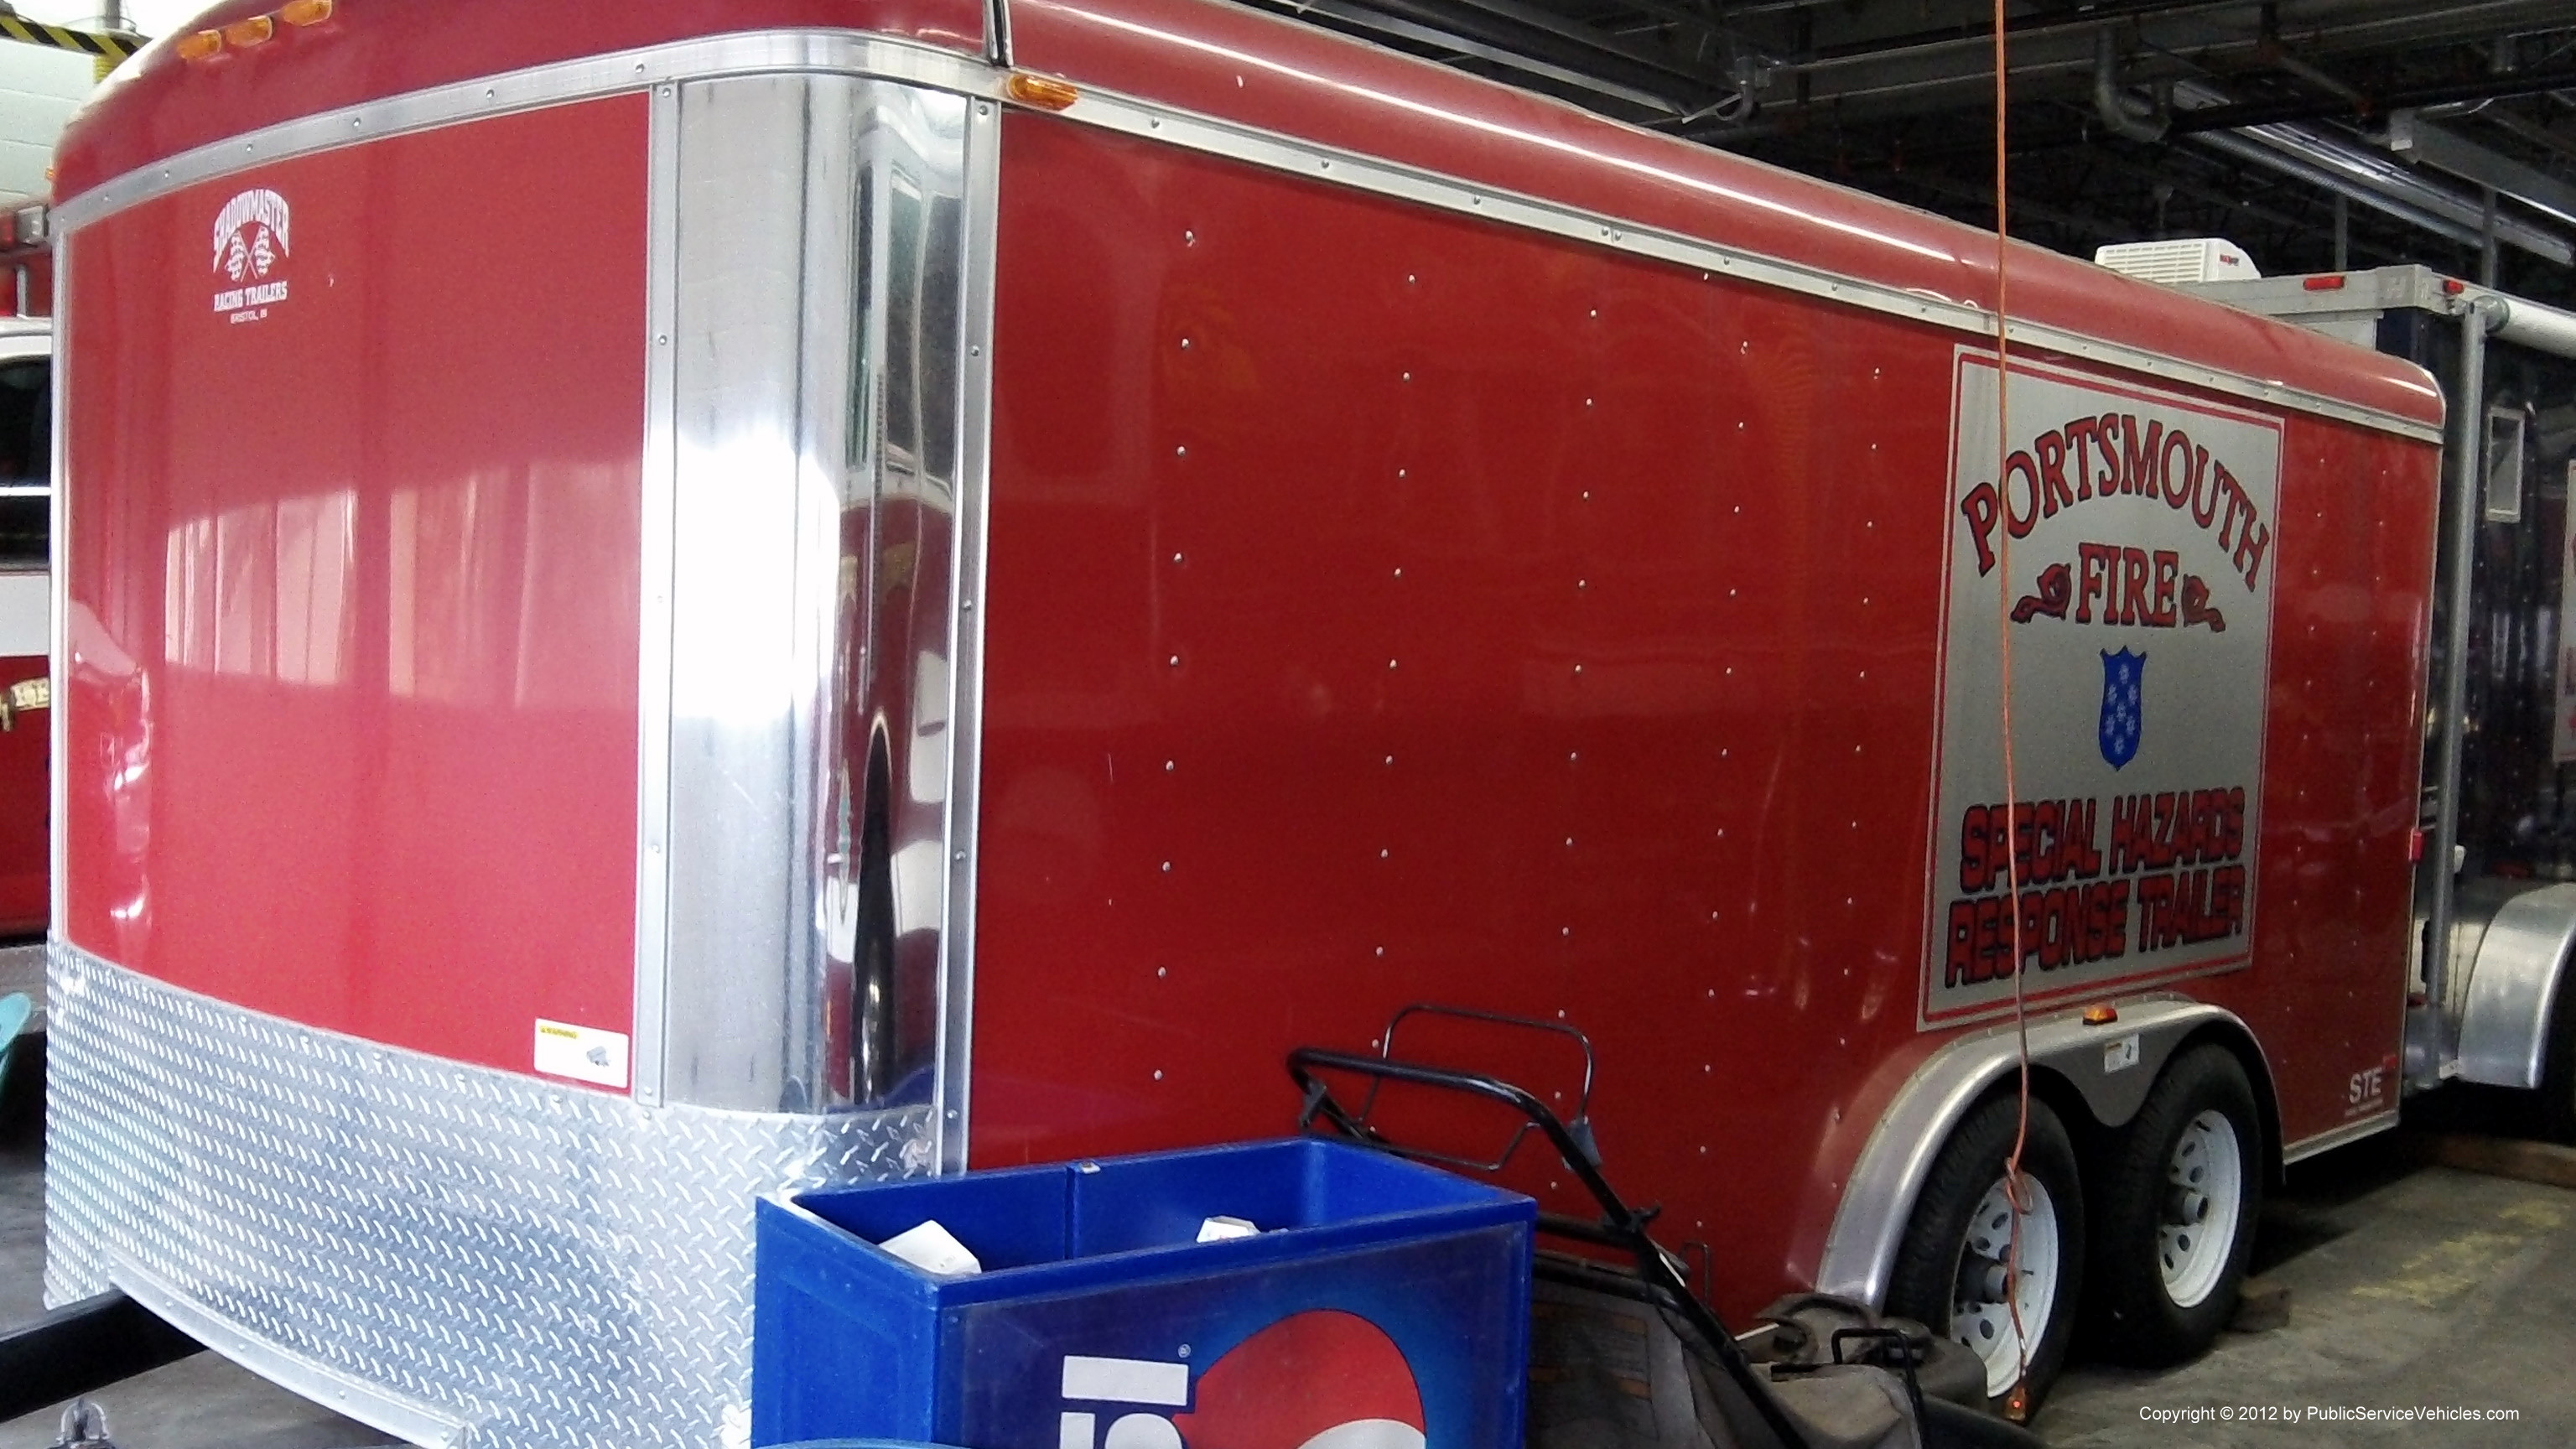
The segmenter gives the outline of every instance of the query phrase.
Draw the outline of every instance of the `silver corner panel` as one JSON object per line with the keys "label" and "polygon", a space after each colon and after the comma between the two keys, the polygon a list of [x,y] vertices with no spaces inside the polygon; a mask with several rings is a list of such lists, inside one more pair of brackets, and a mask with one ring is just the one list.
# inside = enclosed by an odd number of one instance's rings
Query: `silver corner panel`
{"label": "silver corner panel", "polygon": [[623,1095],[445,1060],[297,1025],[170,987],[57,941],[52,947],[46,1301],[58,1305],[118,1286],[267,1378],[414,1442],[492,1449],[705,1449],[748,1405],[755,1195],[830,1180],[918,1173],[929,1167],[927,1108],[821,1117],[644,1107]]}
{"label": "silver corner panel", "polygon": [[980,549],[985,334],[989,329],[992,116],[965,95],[850,75],[778,73],[677,81],[654,88],[655,234],[650,451],[661,471],[648,485],[638,956],[639,1099],[756,1112],[820,1113],[936,1105],[963,1132],[963,1022],[970,971],[960,924],[974,864],[966,843],[973,755],[971,543]]}

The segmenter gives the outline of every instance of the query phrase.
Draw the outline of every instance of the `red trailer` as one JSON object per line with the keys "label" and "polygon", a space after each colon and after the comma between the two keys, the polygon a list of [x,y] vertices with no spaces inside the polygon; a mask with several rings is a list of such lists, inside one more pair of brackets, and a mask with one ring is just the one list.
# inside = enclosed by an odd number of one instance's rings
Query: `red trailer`
{"label": "red trailer", "polygon": [[[58,166],[66,488],[48,1296],[119,1287],[259,1371],[423,1444],[740,1442],[752,1194],[804,1181],[1023,1163],[1271,1134],[1290,1119],[1278,1063],[1293,1044],[1359,1045],[1420,999],[1573,1024],[1600,1053],[1592,1117],[1614,1171],[1708,1253],[1724,1310],[1819,1285],[1928,1317],[1979,1348],[1996,1389],[2052,1374],[2080,1310],[2144,1352],[2188,1352],[2227,1312],[2272,1167],[2393,1124],[2407,995],[2442,403],[2419,368],[2022,247],[2011,250],[2010,368],[1998,362],[1991,236],[1209,0],[639,0],[536,11],[495,1],[235,0],[125,67],[67,133]],[[2014,1341],[2002,1165],[2016,1128],[2016,980],[2034,1069]]]}

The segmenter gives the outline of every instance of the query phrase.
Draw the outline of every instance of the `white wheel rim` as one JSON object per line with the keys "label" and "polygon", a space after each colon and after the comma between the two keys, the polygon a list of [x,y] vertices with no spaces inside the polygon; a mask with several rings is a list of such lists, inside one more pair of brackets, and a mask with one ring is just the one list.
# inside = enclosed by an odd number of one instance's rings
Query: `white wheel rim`
{"label": "white wheel rim", "polygon": [[1998,1398],[2007,1394],[2023,1372],[2028,1356],[2045,1337],[2059,1288],[2060,1241],[2053,1201],[2044,1185],[2026,1172],[2021,1179],[2023,1203],[2019,1217],[2018,1286],[2019,1332],[2003,1291],[2014,1217],[2004,1178],[1999,1177],[1980,1200],[1965,1235],[1950,1327],[1952,1336],[1970,1348],[1985,1366],[1987,1395]]}
{"label": "white wheel rim", "polygon": [[2167,1166],[2165,1199],[2160,1208],[2156,1242],[2163,1285],[2174,1306],[2188,1310],[2206,1300],[2217,1288],[2234,1250],[2244,1198],[2243,1155],[2232,1122],[2215,1108],[2196,1114],[2179,1138]]}

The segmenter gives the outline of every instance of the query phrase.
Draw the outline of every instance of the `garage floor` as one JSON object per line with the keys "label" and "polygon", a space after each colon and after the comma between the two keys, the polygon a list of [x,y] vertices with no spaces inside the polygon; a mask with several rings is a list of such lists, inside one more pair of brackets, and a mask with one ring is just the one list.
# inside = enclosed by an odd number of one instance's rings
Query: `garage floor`
{"label": "garage floor", "polygon": [[[2078,1366],[2063,1379],[2036,1425],[2047,1442],[2068,1449],[2115,1445],[2300,1446],[2464,1445],[2485,1449],[2576,1444],[2576,1191],[2416,1165],[2400,1139],[2384,1136],[2300,1166],[2268,1207],[2257,1269],[2291,1291],[2290,1325],[2265,1334],[2230,1334],[2202,1361],[2157,1374]],[[384,1436],[276,1389],[209,1353],[99,1393],[122,1449],[350,1449],[382,1443]],[[24,1109],[0,1133],[0,1324],[41,1311],[41,1150]],[[2338,1422],[2318,1416],[2340,1410],[2429,1408],[2511,1413],[2504,1421]],[[0,1449],[48,1449],[58,1416],[49,1411],[0,1424]]]}
{"label": "garage floor", "polygon": [[[2052,1445],[2299,1446],[2304,1449],[2351,1445],[2563,1446],[2576,1442],[2576,1191],[2415,1165],[2403,1139],[2388,1135],[2295,1167],[2289,1187],[2269,1204],[2258,1248],[2257,1271],[2291,1291],[2289,1325],[2265,1334],[2229,1334],[2198,1362],[2154,1374],[2083,1366],[2064,1377],[2036,1426]],[[2355,1409],[2456,1410],[2513,1415],[2501,1420],[2336,1421],[2329,1414]],[[2198,1421],[2149,1415],[2209,1411]]]}

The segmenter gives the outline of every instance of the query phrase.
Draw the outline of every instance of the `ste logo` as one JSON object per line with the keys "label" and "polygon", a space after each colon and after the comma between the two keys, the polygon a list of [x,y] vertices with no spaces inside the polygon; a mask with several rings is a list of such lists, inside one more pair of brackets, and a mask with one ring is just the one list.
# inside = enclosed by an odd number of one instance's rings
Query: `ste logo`
{"label": "ste logo", "polygon": [[2104,675],[2098,730],[2098,744],[2104,760],[2117,771],[2136,757],[2143,731],[2143,671],[2148,658],[2125,647],[2117,652],[2101,651]]}
{"label": "ste logo", "polygon": [[217,214],[212,231],[212,269],[219,279],[213,298],[213,312],[235,324],[263,321],[273,307],[288,300],[289,284],[282,272],[291,249],[290,205],[279,192],[259,187],[235,194]]}

